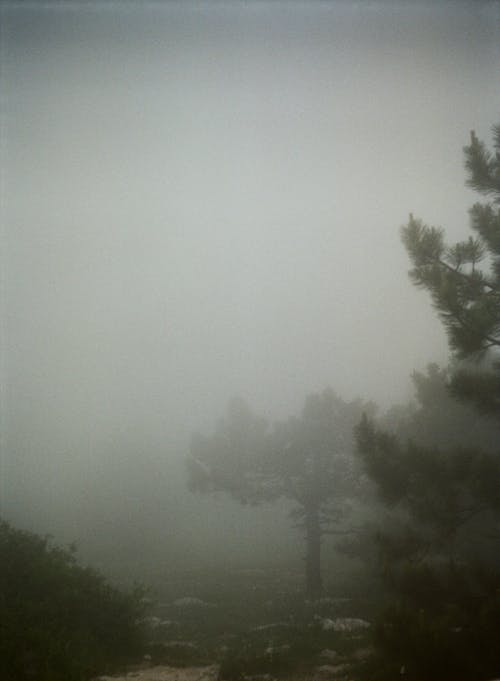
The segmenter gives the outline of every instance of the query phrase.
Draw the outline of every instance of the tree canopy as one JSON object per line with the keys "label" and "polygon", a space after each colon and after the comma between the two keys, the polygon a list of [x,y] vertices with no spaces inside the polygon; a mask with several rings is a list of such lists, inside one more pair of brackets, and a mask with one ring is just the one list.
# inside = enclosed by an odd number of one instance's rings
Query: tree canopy
{"label": "tree canopy", "polygon": [[[401,237],[414,267],[409,274],[414,284],[429,291],[434,305],[446,329],[453,358],[450,372],[431,365],[426,374],[415,372],[413,377],[417,395],[418,408],[394,410],[384,428],[364,415],[356,430],[357,448],[369,476],[375,484],[382,504],[399,522],[378,531],[378,546],[395,600],[378,630],[378,650],[394,666],[395,651],[404,656],[408,678],[477,680],[498,674],[500,667],[497,640],[500,630],[498,618],[500,576],[498,572],[500,505],[500,469],[498,419],[500,415],[500,218],[500,124],[493,128],[495,151],[490,153],[472,132],[470,145],[464,148],[469,187],[492,199],[492,203],[474,205],[470,211],[471,225],[475,235],[450,247],[445,244],[443,229],[427,226],[411,215]],[[481,419],[477,411],[452,402],[452,395],[484,413]]]}
{"label": "tree canopy", "polygon": [[402,228],[402,239],[413,265],[409,276],[417,286],[427,289],[447,331],[450,347],[458,360],[487,359],[491,362],[485,367],[461,367],[455,371],[451,386],[457,396],[471,400],[482,410],[500,416],[500,367],[498,356],[500,339],[500,124],[493,127],[494,150],[490,152],[472,131],[470,144],[464,148],[468,186],[492,200],[487,203],[475,203],[470,210],[470,224],[474,235],[451,246],[446,245],[443,229],[426,225],[411,215],[408,224]]}
{"label": "tree canopy", "polygon": [[408,678],[438,681],[446,677],[460,681],[477,681],[498,676],[500,661],[498,653],[500,577],[498,573],[500,504],[498,492],[500,486],[499,425],[497,420],[481,415],[470,405],[455,403],[447,388],[447,372],[434,366],[425,373],[414,373],[417,403],[394,411],[379,425],[365,415],[356,429],[358,450],[369,478],[375,483],[381,508],[374,506],[374,521],[363,537],[364,545],[351,547],[366,557],[370,551],[382,582],[387,605],[374,629],[379,668],[388,669],[381,679],[395,678],[403,662]]}
{"label": "tree canopy", "polygon": [[320,568],[320,548],[322,536],[331,530],[331,525],[345,516],[347,499],[355,492],[356,474],[353,453],[353,428],[364,410],[373,410],[372,406],[361,401],[345,402],[329,388],[322,393],[311,395],[307,398],[301,415],[270,426],[264,419],[254,414],[245,402],[240,399],[231,401],[225,417],[219,421],[212,435],[197,435],[193,437],[188,465],[190,485],[193,490],[204,492],[224,491],[242,503],[256,504],[284,497],[293,503],[292,517],[305,531],[307,548],[306,563],[307,590],[312,595],[320,594],[322,587]]}

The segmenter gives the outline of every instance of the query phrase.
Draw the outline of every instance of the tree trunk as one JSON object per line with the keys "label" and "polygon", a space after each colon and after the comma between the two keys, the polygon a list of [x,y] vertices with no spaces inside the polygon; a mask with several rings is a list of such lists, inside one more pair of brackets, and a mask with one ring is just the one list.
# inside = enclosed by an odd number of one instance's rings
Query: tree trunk
{"label": "tree trunk", "polygon": [[319,520],[319,511],[317,507],[308,509],[305,519],[307,553],[306,554],[306,587],[307,593],[310,598],[316,598],[320,596],[323,589],[321,575],[321,530]]}

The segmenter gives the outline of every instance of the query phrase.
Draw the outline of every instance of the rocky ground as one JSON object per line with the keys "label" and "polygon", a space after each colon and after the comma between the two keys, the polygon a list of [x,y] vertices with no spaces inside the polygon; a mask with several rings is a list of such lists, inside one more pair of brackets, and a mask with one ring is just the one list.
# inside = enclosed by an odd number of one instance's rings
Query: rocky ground
{"label": "rocky ground", "polygon": [[132,670],[122,675],[114,676],[100,676],[95,681],[129,681],[133,679],[140,681],[217,681],[219,673],[219,667],[215,665],[203,667],[190,667],[178,668],[161,665],[140,669]]}
{"label": "rocky ground", "polygon": [[370,639],[371,627],[364,599],[331,593],[315,601],[305,599],[300,588],[301,576],[248,572],[243,574],[228,575],[209,584],[206,575],[202,583],[195,581],[165,585],[162,592],[149,602],[142,624],[147,638],[144,661],[120,675],[98,677],[100,681],[135,679],[142,681],[330,681],[357,681],[360,677],[358,673],[371,655]]}
{"label": "rocky ground", "polygon": [[[273,644],[271,638],[265,650],[239,656],[223,655],[220,663],[200,666],[193,665],[183,667],[155,663],[148,653],[143,662],[121,674],[100,676],[94,681],[123,681],[134,679],[141,681],[276,681],[280,679],[290,681],[356,681],[356,670],[372,655],[372,649],[366,645],[365,638],[362,633],[370,627],[365,620],[354,618],[322,618],[314,622],[320,632],[331,632],[337,634],[339,642],[350,642],[350,651],[342,653],[330,648],[325,648],[308,659],[305,665],[294,657],[292,643]],[[189,653],[196,654],[197,649],[194,643],[186,641],[165,641],[158,650],[167,655],[174,649],[177,653],[183,649]],[[255,628],[260,633],[264,632],[268,635],[282,628],[282,623],[276,623]],[[242,648],[248,647],[248,642],[242,642]]]}
{"label": "rocky ground", "polygon": [[[98,677],[94,681],[129,681],[133,679],[140,681],[222,681],[220,665],[213,665],[201,667],[194,666],[190,667],[173,667],[165,665],[159,665],[151,666],[147,665],[142,668],[136,668],[120,674],[111,676],[106,675]],[[288,681],[350,681],[354,681],[352,674],[352,664],[348,661],[335,663],[331,660],[325,659],[322,664],[305,672],[292,672],[286,677]],[[275,677],[270,674],[241,675],[241,681],[275,681]],[[366,650],[360,649],[362,655],[366,655]]]}

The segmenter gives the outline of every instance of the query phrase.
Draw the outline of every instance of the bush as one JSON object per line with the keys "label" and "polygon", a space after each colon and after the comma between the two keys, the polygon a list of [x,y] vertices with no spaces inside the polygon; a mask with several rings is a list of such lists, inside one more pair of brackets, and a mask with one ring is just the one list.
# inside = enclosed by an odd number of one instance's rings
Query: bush
{"label": "bush", "polygon": [[401,678],[401,669],[405,669],[403,678],[409,681],[448,681],[480,681],[498,676],[500,669],[500,654],[498,650],[498,641],[500,637],[500,575],[480,568],[466,567],[432,568],[428,566],[408,568],[399,575],[397,586],[398,600],[381,616],[375,629],[375,643],[378,655],[373,662],[378,674],[371,673],[370,679],[389,681]]}
{"label": "bush", "polygon": [[49,538],[13,528],[7,522],[0,520],[0,656],[3,670],[2,681],[22,681],[26,680],[49,681],[84,681],[97,673],[113,669],[140,653],[142,646],[141,636],[136,622],[140,614],[140,591],[136,589],[129,593],[123,593],[109,585],[103,577],[92,569],[77,566],[74,547],[66,549],[53,545]]}

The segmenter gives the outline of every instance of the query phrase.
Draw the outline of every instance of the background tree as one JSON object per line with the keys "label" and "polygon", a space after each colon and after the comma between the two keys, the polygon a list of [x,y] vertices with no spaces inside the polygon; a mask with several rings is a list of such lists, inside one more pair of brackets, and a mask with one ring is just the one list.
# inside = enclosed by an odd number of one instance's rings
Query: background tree
{"label": "background tree", "polygon": [[373,406],[357,401],[346,403],[329,389],[322,393],[309,396],[300,417],[294,417],[270,427],[265,420],[255,415],[242,400],[234,400],[230,403],[226,417],[218,423],[214,433],[209,436],[196,435],[193,439],[188,463],[190,487],[194,490],[205,492],[224,491],[242,503],[256,504],[282,497],[293,502],[292,517],[304,531],[306,540],[306,586],[308,594],[314,598],[322,592],[321,563],[321,542],[324,535],[334,531],[332,527],[346,517],[349,499],[355,494],[357,476],[353,456],[353,428],[364,410],[373,410]]}
{"label": "background tree", "polygon": [[500,345],[500,124],[493,127],[494,151],[489,151],[472,131],[470,145],[464,148],[468,186],[493,200],[488,203],[477,203],[470,209],[470,223],[475,235],[451,247],[445,246],[443,229],[425,225],[411,215],[408,223],[402,230],[402,238],[413,265],[410,275],[415,284],[428,290],[447,332],[451,349],[459,360],[482,359],[485,363],[482,368],[467,366],[455,371],[451,383],[452,390],[458,396],[472,401],[482,410],[500,417],[500,364],[498,360]]}

